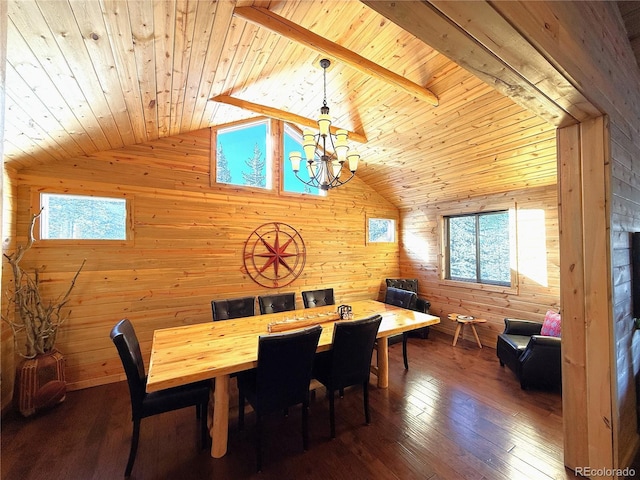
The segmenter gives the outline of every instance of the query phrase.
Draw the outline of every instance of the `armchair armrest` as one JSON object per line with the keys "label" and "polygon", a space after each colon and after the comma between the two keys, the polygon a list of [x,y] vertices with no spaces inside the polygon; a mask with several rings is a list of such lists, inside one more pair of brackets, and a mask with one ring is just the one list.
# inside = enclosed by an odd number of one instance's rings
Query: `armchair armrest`
{"label": "armchair armrest", "polygon": [[418,297],[416,302],[416,306],[415,310],[424,313],[429,313],[430,303],[429,301],[423,298]]}
{"label": "armchair armrest", "polygon": [[557,337],[541,335],[532,335],[529,341],[527,348],[547,347],[552,348],[561,348],[561,338]]}
{"label": "armchair armrest", "polygon": [[559,387],[562,381],[561,372],[561,339],[557,337],[534,335],[530,339],[528,345],[518,360],[517,373],[521,383],[521,387],[525,389],[533,385],[541,385],[553,387]]}
{"label": "armchair armrest", "polygon": [[532,335],[539,335],[542,327],[542,323],[533,321],[510,318],[504,318],[505,325],[505,329],[503,333],[507,334],[531,336]]}

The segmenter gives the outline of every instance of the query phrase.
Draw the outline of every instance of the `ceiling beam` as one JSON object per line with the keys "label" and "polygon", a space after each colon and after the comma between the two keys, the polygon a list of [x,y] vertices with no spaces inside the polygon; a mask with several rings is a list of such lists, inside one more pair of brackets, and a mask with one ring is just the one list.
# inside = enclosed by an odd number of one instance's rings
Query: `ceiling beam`
{"label": "ceiling beam", "polygon": [[597,111],[564,76],[517,31],[496,9],[495,2],[478,1],[474,2],[420,1],[390,1],[360,0],[366,5],[433,48],[524,108],[535,113],[552,125],[560,127],[576,123],[577,119],[588,118]]}
{"label": "ceiling beam", "polygon": [[234,15],[268,29],[315,51],[338,59],[353,68],[367,75],[381,80],[405,91],[411,95],[434,106],[438,106],[438,98],[429,90],[393,72],[388,70],[369,60],[296,24],[264,8],[256,7],[237,7],[234,11]]}
{"label": "ceiling beam", "polygon": [[[272,118],[313,128],[318,128],[317,120],[307,118],[293,113],[262,105],[225,95],[219,95],[211,98],[210,100],[217,102],[235,106],[247,110]],[[361,133],[348,131],[348,139],[363,144],[368,141],[366,136]],[[339,127],[331,126],[330,131],[335,134]]]}

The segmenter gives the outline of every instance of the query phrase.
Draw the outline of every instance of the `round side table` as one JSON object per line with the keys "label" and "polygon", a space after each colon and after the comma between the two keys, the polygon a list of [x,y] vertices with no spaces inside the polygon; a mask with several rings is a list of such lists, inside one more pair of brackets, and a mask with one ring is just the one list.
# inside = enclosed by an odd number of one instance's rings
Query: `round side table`
{"label": "round side table", "polygon": [[459,336],[463,338],[464,328],[465,325],[470,325],[478,346],[482,349],[482,345],[481,343],[476,329],[474,324],[481,323],[485,323],[488,321],[486,319],[482,319],[455,313],[453,313],[448,315],[449,320],[458,322],[457,323],[452,346],[456,346]]}

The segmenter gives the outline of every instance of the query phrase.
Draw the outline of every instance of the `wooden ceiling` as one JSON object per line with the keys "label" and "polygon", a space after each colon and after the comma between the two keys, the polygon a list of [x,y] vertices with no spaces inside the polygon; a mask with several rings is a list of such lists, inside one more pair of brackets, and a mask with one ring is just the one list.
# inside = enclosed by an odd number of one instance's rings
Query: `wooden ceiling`
{"label": "wooden ceiling", "polygon": [[[220,1],[9,0],[4,162],[16,169],[32,167],[256,116],[251,110],[209,100],[220,95],[315,119],[322,102],[322,71],[317,61],[327,55],[333,63],[327,74],[327,96],[334,125],[365,135],[367,142],[355,145],[364,159],[357,175],[402,209],[426,201],[438,202],[556,182],[555,128],[509,99],[364,4],[356,1]],[[306,45],[233,13],[239,7],[264,9],[295,24],[297,34],[309,40]],[[394,75],[438,98],[431,103],[407,86],[391,80]],[[313,34],[339,46],[329,55],[321,53]],[[365,59],[351,66],[342,56],[354,54]],[[377,68],[365,68],[368,61]]]}
{"label": "wooden ceiling", "polygon": [[629,40],[638,65],[640,66],[640,1],[618,1],[617,4],[626,28]]}

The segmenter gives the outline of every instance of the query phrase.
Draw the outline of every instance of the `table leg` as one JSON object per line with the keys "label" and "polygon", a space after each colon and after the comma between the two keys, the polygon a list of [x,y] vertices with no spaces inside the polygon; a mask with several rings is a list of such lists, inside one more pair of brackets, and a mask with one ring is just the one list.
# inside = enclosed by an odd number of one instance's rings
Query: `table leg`
{"label": "table leg", "polygon": [[471,327],[477,343],[480,348],[483,348],[478,335],[474,324],[471,324]]}
{"label": "table leg", "polygon": [[456,328],[453,341],[453,346],[456,346],[458,338],[464,326],[464,324],[460,322],[458,322]]}
{"label": "table leg", "polygon": [[228,431],[229,409],[229,375],[224,375],[216,378],[215,383],[213,420],[210,432],[212,440],[211,455],[214,458],[222,458],[227,452]]}
{"label": "table leg", "polygon": [[381,337],[377,339],[377,358],[378,388],[388,388],[389,359],[388,356],[388,337]]}

